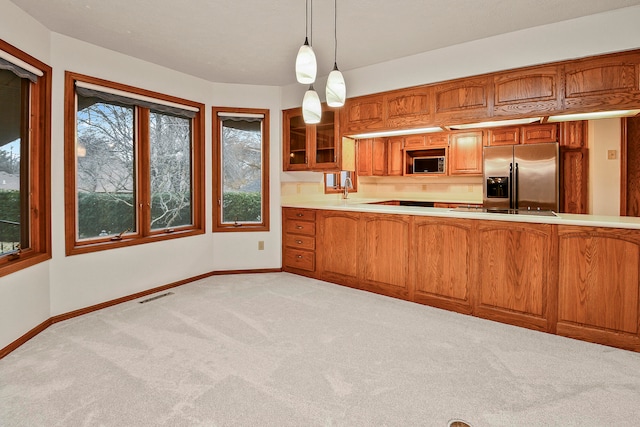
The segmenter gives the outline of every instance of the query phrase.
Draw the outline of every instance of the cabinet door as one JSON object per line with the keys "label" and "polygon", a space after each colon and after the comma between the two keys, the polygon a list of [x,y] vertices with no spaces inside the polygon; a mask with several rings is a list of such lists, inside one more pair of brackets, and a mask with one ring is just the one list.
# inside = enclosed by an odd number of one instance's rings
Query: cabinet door
{"label": "cabinet door", "polygon": [[310,170],[325,171],[339,170],[338,155],[340,142],[339,139],[338,124],[337,120],[338,116],[334,111],[327,108],[323,108],[321,122],[312,126],[313,137],[310,139],[313,143],[311,148],[313,156],[313,162],[310,166]]}
{"label": "cabinet door", "polygon": [[559,251],[558,320],[557,330],[559,334],[640,351],[639,310],[640,232],[636,230],[602,229],[590,227],[566,226],[558,226]]}
{"label": "cabinet door", "polygon": [[343,134],[352,134],[356,132],[360,133],[382,129],[384,125],[383,94],[376,94],[360,97],[347,99],[342,110],[342,122]]}
{"label": "cabinet door", "polygon": [[549,143],[558,142],[558,128],[557,124],[553,123],[551,124],[543,124],[522,126],[521,143],[524,144]]}
{"label": "cabinet door", "polygon": [[360,214],[354,212],[322,211],[318,221],[318,235],[317,262],[321,280],[333,281],[350,286],[357,286],[358,263],[359,249],[360,245],[358,231]]}
{"label": "cabinet door", "polygon": [[359,279],[363,289],[405,299],[409,297],[409,247],[410,217],[402,215],[380,215],[363,214],[361,218],[360,241],[360,254]]}
{"label": "cabinet door", "polygon": [[385,128],[391,129],[396,128],[406,128],[431,125],[433,122],[432,99],[433,95],[433,87],[429,86],[418,87],[398,90],[390,92],[384,95],[385,111]]}
{"label": "cabinet door", "polygon": [[478,253],[477,260],[478,276],[475,281],[478,285],[474,312],[479,316],[512,324],[551,332],[553,326],[552,311],[547,303],[553,300],[550,295],[555,285],[554,278],[556,246],[552,225],[543,224],[510,223],[487,221],[478,223]]}
{"label": "cabinet door", "polygon": [[403,173],[403,142],[402,138],[397,137],[393,138],[389,138],[387,145],[387,167],[386,176],[401,176]]}
{"label": "cabinet door", "polygon": [[483,142],[483,131],[472,131],[474,132],[454,133],[450,134],[449,167],[449,175],[481,175],[483,166],[482,152]]}
{"label": "cabinet door", "polygon": [[488,77],[472,78],[461,79],[450,82],[435,85],[434,89],[435,93],[435,122],[439,124],[455,124],[459,121],[479,121],[490,118],[490,101],[489,96],[490,86]]}
{"label": "cabinet door", "polygon": [[560,206],[561,212],[577,214],[587,214],[588,168],[588,149],[567,149],[562,147],[560,151],[561,160],[560,181],[561,179]]}
{"label": "cabinet door", "polygon": [[308,170],[308,154],[309,146],[308,142],[309,132],[307,125],[304,122],[301,109],[300,108],[283,111],[283,127],[284,131],[283,140],[283,168],[285,171]]}
{"label": "cabinet door", "polygon": [[[425,141],[425,135],[410,135],[405,137],[404,138],[404,148],[413,149],[415,149],[424,148],[426,144]],[[401,140],[401,137],[397,137],[400,138]]]}
{"label": "cabinet door", "polygon": [[471,288],[472,246],[472,222],[468,220],[460,220],[441,218],[415,217],[412,235],[412,260],[414,264],[412,268],[415,286],[415,297],[413,301],[465,313],[471,313],[470,292]]}
{"label": "cabinet door", "polygon": [[362,139],[357,141],[357,172],[358,176],[371,176],[373,173],[373,167],[372,163],[373,159],[372,149],[373,145],[373,139]]}
{"label": "cabinet door", "polygon": [[507,127],[502,127],[488,130],[488,146],[509,145],[516,145],[520,143],[520,136],[521,130],[519,126],[511,126]]}
{"label": "cabinet door", "polygon": [[539,115],[548,115],[561,109],[560,83],[561,66],[548,66],[546,67],[535,67],[530,69],[511,71],[495,75],[493,79],[494,91],[494,98],[493,115],[498,116],[514,116],[530,114],[534,116]]}
{"label": "cabinet door", "polygon": [[587,137],[588,121],[574,121],[570,122],[564,122],[560,123],[560,146],[579,149],[582,148],[586,148],[587,144]]}
{"label": "cabinet door", "polygon": [[375,138],[372,142],[372,175],[377,176],[381,176],[385,175],[386,171],[386,147],[385,140],[380,138]]}
{"label": "cabinet door", "polygon": [[577,112],[631,109],[637,108],[640,97],[640,52],[636,52],[613,55],[606,55],[595,58],[589,58],[568,62],[564,67],[564,91],[565,95],[564,106],[566,112]]}

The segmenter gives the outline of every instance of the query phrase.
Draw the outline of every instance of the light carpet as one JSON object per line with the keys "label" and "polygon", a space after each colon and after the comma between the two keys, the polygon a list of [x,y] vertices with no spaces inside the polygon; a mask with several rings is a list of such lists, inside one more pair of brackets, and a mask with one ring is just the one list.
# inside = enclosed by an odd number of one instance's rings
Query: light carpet
{"label": "light carpet", "polygon": [[445,427],[451,419],[462,419],[474,426],[638,426],[640,422],[640,354],[505,325],[285,273],[216,276],[170,290],[175,294],[142,304],[135,300],[54,325],[0,361],[0,426],[424,426]]}

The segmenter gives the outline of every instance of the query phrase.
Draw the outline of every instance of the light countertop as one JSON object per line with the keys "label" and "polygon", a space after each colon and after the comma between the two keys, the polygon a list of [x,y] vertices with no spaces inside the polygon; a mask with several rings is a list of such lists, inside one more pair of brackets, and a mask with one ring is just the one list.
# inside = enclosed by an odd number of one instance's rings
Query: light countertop
{"label": "light countertop", "polygon": [[360,212],[425,216],[496,221],[504,221],[546,224],[571,225],[595,227],[620,228],[625,229],[640,229],[640,218],[634,217],[610,216],[558,213],[554,216],[546,216],[522,214],[508,214],[481,212],[469,212],[459,211],[449,208],[440,208],[405,206],[383,205],[374,203],[386,201],[390,199],[359,199],[355,198],[346,200],[298,201],[282,202],[282,207],[289,207]]}

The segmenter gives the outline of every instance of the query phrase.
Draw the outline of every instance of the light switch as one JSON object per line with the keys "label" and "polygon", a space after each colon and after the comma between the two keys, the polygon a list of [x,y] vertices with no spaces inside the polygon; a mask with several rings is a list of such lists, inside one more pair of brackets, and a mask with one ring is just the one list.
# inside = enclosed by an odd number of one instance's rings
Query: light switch
{"label": "light switch", "polygon": [[258,241],[258,250],[264,250],[264,241]]}
{"label": "light switch", "polygon": [[617,154],[616,150],[608,150],[607,153],[607,159],[612,160],[616,159],[617,155]]}

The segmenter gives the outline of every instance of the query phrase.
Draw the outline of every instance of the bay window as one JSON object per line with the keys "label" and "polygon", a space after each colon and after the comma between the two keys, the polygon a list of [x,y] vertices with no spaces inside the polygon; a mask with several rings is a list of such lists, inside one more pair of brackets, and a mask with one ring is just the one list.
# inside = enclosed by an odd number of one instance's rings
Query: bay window
{"label": "bay window", "polygon": [[203,199],[203,105],[197,103],[73,73],[66,72],[66,114],[65,181],[67,254],[81,253],[177,237],[203,233],[204,204]]}

